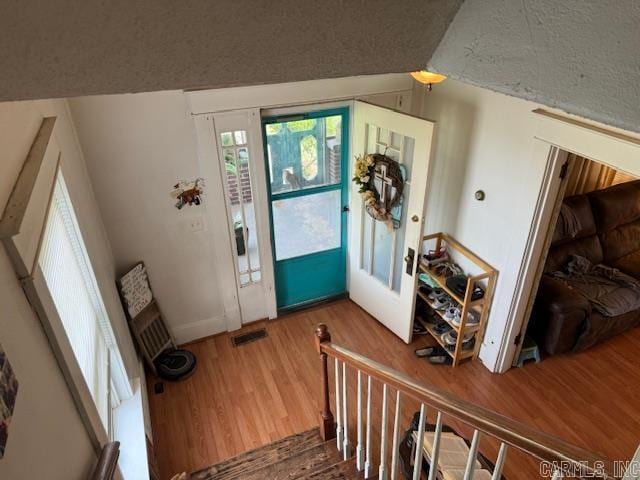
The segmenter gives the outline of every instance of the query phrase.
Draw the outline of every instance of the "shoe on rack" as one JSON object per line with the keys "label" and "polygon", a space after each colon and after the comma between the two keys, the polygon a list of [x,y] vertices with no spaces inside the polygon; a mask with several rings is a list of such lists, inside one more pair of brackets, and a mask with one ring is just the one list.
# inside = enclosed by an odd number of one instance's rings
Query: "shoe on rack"
{"label": "shoe on rack", "polygon": [[422,358],[429,357],[435,355],[439,355],[446,354],[442,347],[438,345],[439,346],[429,346],[417,349],[414,352],[416,356]]}
{"label": "shoe on rack", "polygon": [[413,330],[413,335],[424,335],[428,333],[427,329],[419,322],[415,321],[414,323]]}
{"label": "shoe on rack", "polygon": [[[470,311],[467,315],[467,320],[465,324],[465,326],[477,326],[480,322],[480,316],[478,312],[474,311]],[[453,325],[460,327],[461,325],[461,317],[459,314],[456,319],[452,320]]]}
{"label": "shoe on rack", "polygon": [[437,334],[441,335],[446,333],[452,330],[452,327],[447,322],[443,321],[440,321],[442,322],[437,324],[433,327],[433,331]]}
{"label": "shoe on rack", "polygon": [[444,310],[450,306],[452,302],[451,297],[445,294],[444,294],[435,298],[432,303],[432,307],[437,310]]}
{"label": "shoe on rack", "polygon": [[448,308],[444,310],[444,314],[443,315],[445,319],[449,321],[455,325],[460,323],[460,315],[461,313],[459,308],[455,307],[448,307]]}
{"label": "shoe on rack", "polygon": [[429,294],[428,296],[429,300],[435,300],[436,298],[445,294],[444,290],[441,288],[434,288]]}
{"label": "shoe on rack", "polygon": [[[462,343],[461,348],[462,351],[468,351],[473,349],[475,345],[475,336],[468,340]],[[456,344],[451,344],[453,345],[448,345],[445,347],[448,351],[453,353],[455,350]]]}
{"label": "shoe on rack", "polygon": [[[442,341],[447,345],[454,345],[457,343],[458,335],[452,328],[451,330],[445,333],[441,337]],[[475,332],[465,332],[463,336],[463,343],[468,341],[474,338]]]}

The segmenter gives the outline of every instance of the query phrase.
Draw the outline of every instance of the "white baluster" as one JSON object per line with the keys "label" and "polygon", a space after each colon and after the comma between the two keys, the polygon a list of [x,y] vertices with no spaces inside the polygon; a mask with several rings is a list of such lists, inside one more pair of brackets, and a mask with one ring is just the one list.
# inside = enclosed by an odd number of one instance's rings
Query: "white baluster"
{"label": "white baluster", "polygon": [[340,364],[338,359],[336,357],[335,362],[335,374],[336,416],[336,435],[337,447],[338,451],[342,451],[342,445],[343,441],[342,436],[341,401],[340,388],[341,388],[340,373]]}
{"label": "white baluster", "polygon": [[372,446],[371,437],[371,416],[372,410],[371,406],[372,396],[372,380],[371,376],[368,376],[367,385],[367,401],[366,424],[366,456],[364,472],[364,478],[368,479],[371,472],[371,460],[372,462],[371,451]]}
{"label": "white baluster", "polygon": [[342,383],[343,415],[343,457],[346,461],[349,457],[349,449],[348,426],[347,396],[347,377],[346,362],[343,362]]}
{"label": "white baluster", "polygon": [[501,480],[502,471],[506,458],[508,448],[507,444],[503,443],[502,442],[499,452],[494,468],[494,472],[492,476],[492,480]]}
{"label": "white baluster", "polygon": [[381,442],[380,459],[379,472],[378,476],[379,480],[386,480],[386,440],[388,400],[388,388],[387,384],[383,384],[382,416],[381,425]]}
{"label": "white baluster", "polygon": [[480,435],[480,431],[475,430],[473,435],[468,457],[463,480],[472,480],[474,472],[476,462],[477,458],[477,453]]}
{"label": "white baluster", "polygon": [[438,469],[438,461],[440,444],[442,429],[442,416],[441,412],[438,412],[437,417],[436,426],[434,434],[433,445],[431,456],[431,460],[429,473],[428,480],[436,480]]}
{"label": "white baluster", "polygon": [[400,425],[401,403],[401,392],[397,389],[396,398],[396,404],[394,422],[394,426],[392,446],[393,452],[392,450],[391,471],[390,480],[396,480],[397,474],[397,464],[399,447],[400,435]]}
{"label": "white baluster", "polygon": [[419,423],[415,443],[414,441],[415,449],[414,463],[413,476],[413,480],[420,480],[422,467],[423,450],[424,434],[424,426],[426,418],[426,412],[425,405],[421,404],[420,408],[420,412]]}
{"label": "white baluster", "polygon": [[553,480],[560,480],[563,478],[563,474],[561,470],[560,469],[556,469],[554,472],[552,479]]}
{"label": "white baluster", "polygon": [[356,467],[358,471],[362,471],[364,467],[363,443],[363,434],[362,411],[362,372],[358,369],[357,376],[357,436],[356,459]]}

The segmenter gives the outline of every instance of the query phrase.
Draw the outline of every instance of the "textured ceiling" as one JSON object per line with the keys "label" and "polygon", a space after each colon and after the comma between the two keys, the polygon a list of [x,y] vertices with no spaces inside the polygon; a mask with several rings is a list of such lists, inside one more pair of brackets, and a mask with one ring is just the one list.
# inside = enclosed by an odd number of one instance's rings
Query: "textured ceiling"
{"label": "textured ceiling", "polygon": [[0,100],[10,100],[240,85],[293,81],[367,74],[411,71],[426,65],[463,0],[325,0],[321,1],[163,0],[58,0],[38,2],[3,1],[0,7]]}
{"label": "textured ceiling", "polygon": [[466,0],[429,63],[430,68],[462,81],[562,109],[570,113],[633,131],[640,131],[640,2],[636,0],[603,1],[599,0]]}

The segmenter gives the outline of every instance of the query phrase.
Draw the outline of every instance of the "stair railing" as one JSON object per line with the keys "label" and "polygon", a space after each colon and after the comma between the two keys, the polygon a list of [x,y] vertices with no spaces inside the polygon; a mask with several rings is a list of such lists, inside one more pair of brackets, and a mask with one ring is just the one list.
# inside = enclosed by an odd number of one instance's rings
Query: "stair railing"
{"label": "stair railing", "polygon": [[[444,414],[471,426],[474,430],[464,476],[465,480],[473,479],[480,438],[483,433],[501,442],[492,477],[493,480],[501,480],[508,449],[512,447],[545,463],[553,480],[566,478],[603,479],[616,479],[621,477],[613,475],[613,463],[593,453],[465,400],[458,398],[443,390],[417,382],[404,374],[331,342],[331,336],[326,326],[322,324],[317,327],[315,334],[316,348],[320,356],[322,373],[321,377],[320,434],[325,441],[337,438],[337,446],[346,461],[351,457],[348,423],[347,380],[348,369],[355,369],[357,373],[357,389],[356,444],[354,452],[357,471],[364,471],[364,479],[373,476],[372,443],[372,379],[382,383],[382,402],[380,450],[380,463],[377,474],[380,480],[396,480],[401,430],[400,420],[402,399],[406,396],[421,402],[418,432],[424,432],[427,408],[434,409],[437,414],[428,479],[435,480],[438,473],[437,469]],[[395,389],[396,397],[392,437],[391,465],[387,467],[387,419],[389,388]],[[416,435],[413,463],[413,480],[420,480],[423,452],[423,435]],[[331,412],[328,372],[328,357],[333,358],[335,363],[336,417]],[[367,383],[366,396],[366,422],[363,422],[362,401],[364,375]]]}

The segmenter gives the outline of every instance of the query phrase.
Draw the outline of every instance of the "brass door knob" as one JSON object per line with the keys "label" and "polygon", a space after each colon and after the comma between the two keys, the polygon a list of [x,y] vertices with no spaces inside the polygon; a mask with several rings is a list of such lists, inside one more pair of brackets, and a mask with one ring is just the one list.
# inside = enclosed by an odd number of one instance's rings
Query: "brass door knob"
{"label": "brass door knob", "polygon": [[419,220],[419,216],[414,214],[411,218],[412,221],[414,222],[418,222]]}
{"label": "brass door knob", "polygon": [[407,256],[404,257],[404,261],[406,262],[410,262],[412,259],[411,257],[407,255]]}

